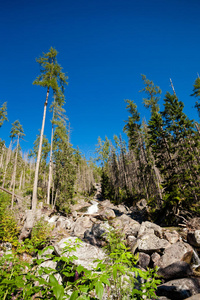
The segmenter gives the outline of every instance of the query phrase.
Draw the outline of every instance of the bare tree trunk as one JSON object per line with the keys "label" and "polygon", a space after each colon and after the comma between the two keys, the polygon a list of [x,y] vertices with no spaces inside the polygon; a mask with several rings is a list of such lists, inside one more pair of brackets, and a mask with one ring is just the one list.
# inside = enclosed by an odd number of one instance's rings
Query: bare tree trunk
{"label": "bare tree trunk", "polygon": [[49,87],[48,87],[46,96],[46,100],[44,104],[44,110],[43,115],[42,126],[40,136],[40,140],[38,152],[36,167],[35,172],[34,184],[33,188],[32,205],[32,210],[36,210],[37,202],[37,190],[38,184],[39,168],[41,156],[42,150],[42,146],[44,130],[46,114],[47,105],[48,103],[49,91]]}
{"label": "bare tree trunk", "polygon": [[16,176],[17,160],[18,154],[19,138],[19,134],[18,136],[17,143],[16,152],[14,165],[13,178],[13,185],[12,194],[11,207],[11,211],[13,208],[14,199],[15,191],[15,186]]}
{"label": "bare tree trunk", "polygon": [[12,142],[11,140],[9,147],[9,149],[7,151],[6,160],[4,173],[2,187],[4,188],[7,171],[7,168],[11,157],[11,153],[12,151],[11,150],[12,146]]}
{"label": "bare tree trunk", "polygon": [[5,150],[5,146],[3,144],[2,151],[0,164],[0,168],[3,168],[3,159]]}
{"label": "bare tree trunk", "polygon": [[[53,140],[53,136],[54,132],[53,123],[52,124],[51,139],[50,154],[49,170],[48,186],[47,193],[47,204],[50,204],[50,191],[52,180],[52,156]],[[54,111],[53,113],[53,120],[54,118]]]}

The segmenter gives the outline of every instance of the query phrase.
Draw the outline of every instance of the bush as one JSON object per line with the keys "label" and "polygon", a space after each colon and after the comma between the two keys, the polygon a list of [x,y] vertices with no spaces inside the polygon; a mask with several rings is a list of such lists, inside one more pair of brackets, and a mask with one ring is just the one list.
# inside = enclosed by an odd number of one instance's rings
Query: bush
{"label": "bush", "polygon": [[13,244],[16,244],[17,242],[17,237],[19,233],[19,229],[17,225],[17,223],[12,212],[8,207],[10,205],[11,201],[11,197],[8,195],[4,193],[0,193],[0,221],[1,219],[0,226],[0,240],[4,242],[9,242]]}

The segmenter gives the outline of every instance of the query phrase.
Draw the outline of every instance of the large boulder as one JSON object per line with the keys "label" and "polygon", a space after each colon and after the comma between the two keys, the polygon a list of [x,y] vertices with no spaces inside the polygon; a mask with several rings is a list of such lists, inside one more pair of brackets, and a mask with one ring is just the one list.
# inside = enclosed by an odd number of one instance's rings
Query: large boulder
{"label": "large boulder", "polygon": [[138,235],[139,227],[140,229],[140,224],[136,221],[134,220],[129,216],[125,214],[122,214],[122,215],[116,218],[112,221],[112,226],[117,229],[121,229],[126,236],[132,235],[136,237]]}
{"label": "large boulder", "polygon": [[31,234],[32,229],[35,223],[35,211],[31,210],[27,210],[25,214],[24,220],[24,224],[20,234],[19,239],[20,241],[24,240],[30,236]]}
{"label": "large boulder", "polygon": [[[55,252],[58,256],[62,256],[67,257],[73,256],[73,255],[77,257],[78,258],[72,262],[76,265],[81,265],[87,269],[93,269],[97,266],[97,262],[94,262],[94,260],[99,259],[103,259],[105,258],[105,254],[103,250],[90,244],[81,241],[75,237],[70,237],[62,239],[59,243],[58,243],[54,246]],[[66,242],[70,248],[70,244],[72,247],[76,245],[77,245],[76,250],[66,252],[62,253],[66,247]]]}
{"label": "large boulder", "polygon": [[138,250],[142,252],[148,253],[159,252],[162,250],[167,249],[165,248],[170,247],[170,243],[164,239],[162,239],[158,237],[153,233],[147,233],[140,237],[138,241]]}
{"label": "large boulder", "polygon": [[173,230],[173,231],[166,230],[163,235],[163,237],[167,240],[172,244],[173,244],[179,241],[180,240],[180,236],[177,231]]}
{"label": "large boulder", "polygon": [[81,217],[76,220],[72,226],[71,231],[72,229],[72,234],[78,237],[83,237],[86,230],[91,228],[93,224],[88,216],[84,216],[86,217]]}
{"label": "large boulder", "polygon": [[163,230],[160,226],[155,224],[148,221],[144,221],[146,222],[142,222],[142,223],[139,230],[138,234],[138,238],[139,238],[144,235],[146,234],[150,234],[152,233],[157,236],[157,237],[162,238]]}
{"label": "large boulder", "polygon": [[199,248],[200,246],[200,230],[195,230],[191,232],[188,232],[187,237],[187,239],[188,243],[195,247]]}
{"label": "large boulder", "polygon": [[164,268],[160,268],[157,273],[158,275],[163,277],[164,279],[168,280],[172,279],[183,278],[188,277],[193,275],[193,272],[191,266],[187,263],[183,261],[179,261],[174,263]]}
{"label": "large boulder", "polygon": [[165,249],[164,253],[158,261],[156,265],[160,267],[164,268],[178,261],[183,261],[186,256],[187,256],[187,262],[191,261],[193,255],[193,251],[192,247],[188,244],[183,242],[178,242]]}
{"label": "large boulder", "polygon": [[99,213],[99,216],[101,220],[111,220],[115,218],[116,216],[114,210],[110,208],[104,207],[106,208],[102,209]]}
{"label": "large boulder", "polygon": [[186,299],[191,296],[196,294],[200,293],[200,279],[196,278],[181,278],[183,279],[178,279],[169,281],[159,286],[158,287],[156,293],[159,296],[165,296],[169,298],[170,299],[177,300]]}
{"label": "large boulder", "polygon": [[145,269],[149,266],[150,260],[150,256],[148,254],[141,252],[139,254],[139,260],[138,262],[139,266]]}

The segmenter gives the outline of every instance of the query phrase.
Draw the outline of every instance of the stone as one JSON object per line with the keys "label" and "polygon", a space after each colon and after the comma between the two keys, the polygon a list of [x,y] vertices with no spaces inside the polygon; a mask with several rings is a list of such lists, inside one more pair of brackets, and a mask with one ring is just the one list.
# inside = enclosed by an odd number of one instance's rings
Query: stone
{"label": "stone", "polygon": [[84,236],[84,232],[88,229],[92,227],[93,224],[88,216],[84,216],[86,217],[81,217],[76,220],[72,226],[72,232],[75,236],[79,237],[83,237]]}
{"label": "stone", "polygon": [[167,241],[163,239],[161,239],[155,235],[155,234],[151,232],[152,233],[148,233],[140,237],[138,243],[138,250],[142,252],[148,253],[157,252],[161,250],[165,249],[170,246],[170,243]]}
{"label": "stone", "polygon": [[176,230],[171,231],[171,232],[167,230],[167,231],[164,232],[164,238],[172,244],[173,244],[179,241],[180,237],[178,233],[179,232],[174,231]]}
{"label": "stone", "polygon": [[199,300],[200,298],[200,293],[199,293],[197,294],[196,294],[186,299],[187,300]]}
{"label": "stone", "polygon": [[198,248],[199,246],[200,248],[200,230],[194,230],[196,231],[188,232],[187,237],[187,242],[193,246]]}
{"label": "stone", "polygon": [[[173,244],[169,247],[165,249],[163,256],[161,256],[161,257],[157,263],[157,266],[164,268],[175,262],[183,260],[185,254],[188,253],[188,254],[193,253],[193,249],[192,248],[189,244],[182,242],[178,242],[174,244]],[[192,249],[192,252],[191,251]]]}
{"label": "stone", "polygon": [[105,208],[99,212],[99,215],[100,219],[105,220],[111,220],[115,218],[116,216],[114,211],[112,211],[114,210],[109,208]]}
{"label": "stone", "polygon": [[[51,269],[56,270],[57,264],[57,263],[51,260],[46,260],[48,261],[45,261],[39,265],[39,269],[42,268],[49,268],[49,270]],[[62,285],[62,278],[60,274],[58,273],[53,275],[55,276],[55,277],[60,285]],[[43,274],[42,277],[43,278],[48,281],[49,275],[47,274]]]}
{"label": "stone", "polygon": [[72,225],[73,221],[72,220],[65,217],[60,216],[57,220],[56,223],[56,228],[58,228],[58,230],[66,229],[70,229]]}
{"label": "stone", "polygon": [[106,239],[106,233],[107,233],[112,230],[112,227],[107,223],[109,222],[103,222],[105,223],[101,223],[93,224],[93,225],[91,229],[92,236],[93,234],[95,238],[102,239]]}
{"label": "stone", "polygon": [[[85,242],[81,242],[77,237],[70,237],[62,239],[59,243],[58,243],[54,246],[55,252],[58,256],[62,256],[67,257],[75,255],[78,258],[72,262],[76,265],[81,265],[87,269],[91,270],[95,268],[96,267],[98,263],[93,260],[100,259],[104,259],[105,255],[104,251],[100,248],[96,247]],[[65,247],[66,247],[66,243],[67,243],[73,247],[76,243],[79,247],[75,247],[77,249],[70,252],[66,252],[62,254]]]}
{"label": "stone", "polygon": [[35,212],[32,210],[27,210],[25,214],[25,221],[21,232],[19,237],[19,241],[25,240],[27,238],[31,235],[31,232],[34,225],[35,219]]}
{"label": "stone", "polygon": [[154,266],[154,268],[157,264],[157,263],[161,256],[159,256],[161,255],[156,252],[154,252],[151,256],[151,261],[153,262]]}
{"label": "stone", "polygon": [[191,266],[187,263],[183,261],[178,261],[164,268],[159,268],[157,274],[167,280],[179,278],[183,278],[188,277],[193,275],[193,272]]}
{"label": "stone", "polygon": [[146,234],[150,234],[153,233],[155,235],[160,238],[162,238],[163,230],[160,226],[155,224],[148,221],[144,221],[146,222],[142,222],[142,223],[139,230],[138,235],[139,239],[142,235]]}
{"label": "stone", "polygon": [[147,208],[147,203],[146,199],[142,199],[136,203],[136,206],[138,210],[146,210]]}
{"label": "stone", "polygon": [[169,281],[159,286],[158,287],[156,293],[159,296],[165,296],[169,298],[170,299],[177,300],[186,299],[191,296],[196,294],[200,293],[200,279],[196,278],[183,278],[181,279],[177,279]]}
{"label": "stone", "polygon": [[139,252],[139,266],[145,269],[149,266],[150,260],[150,256],[148,254],[141,252]]}

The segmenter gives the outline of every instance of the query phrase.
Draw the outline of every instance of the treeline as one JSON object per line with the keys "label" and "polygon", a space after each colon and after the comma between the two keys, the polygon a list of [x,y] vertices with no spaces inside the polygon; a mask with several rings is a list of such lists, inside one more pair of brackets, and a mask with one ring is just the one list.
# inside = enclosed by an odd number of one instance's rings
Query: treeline
{"label": "treeline", "polygon": [[[127,105],[126,107],[129,115],[123,130],[127,134],[128,140],[128,146],[121,137],[114,136],[114,142],[112,142],[106,137],[105,142],[99,138],[97,150],[98,158],[101,162],[102,166],[102,181],[103,197],[111,199],[117,203],[124,202],[130,205],[135,201],[145,197],[151,209],[152,217],[156,220],[161,222],[170,223],[178,222],[185,217],[192,216],[200,212],[200,156],[199,137],[200,133],[199,124],[189,119],[183,111],[184,105],[177,97],[172,83],[173,93],[167,92],[164,98],[164,110],[160,110],[159,102],[161,95],[161,89],[143,75],[142,76],[144,87],[141,92],[145,93],[144,106],[152,112],[148,123],[141,120],[136,104],[131,100],[125,100]],[[198,98],[195,105],[200,116],[200,78],[197,78],[194,84],[192,96]]]}
{"label": "treeline", "polygon": [[[20,141],[25,135],[23,128],[18,120],[13,123],[10,133],[11,143],[7,149],[3,140],[0,144],[0,186],[12,192],[12,198],[11,209],[13,208],[16,192],[22,196],[30,195],[30,200],[27,204],[31,209],[35,210],[37,206],[38,200],[42,200],[48,204],[55,206],[60,210],[68,211],[69,203],[72,202],[75,193],[90,194],[93,190],[95,181],[99,181],[98,168],[91,162],[87,162],[78,149],[74,149],[70,142],[69,135],[70,131],[68,121],[64,107],[65,101],[64,93],[68,77],[62,72],[62,68],[57,61],[57,52],[54,48],[50,48],[49,52],[45,53],[36,60],[40,66],[40,74],[32,84],[46,88],[46,97],[44,103],[42,126],[39,134],[36,138],[33,149],[26,153],[22,153],[20,146]],[[50,143],[44,133],[44,126],[46,119],[46,112],[50,94],[52,94],[54,100],[50,105],[50,110],[52,114],[51,122],[52,126]],[[8,121],[6,103],[4,103],[0,109],[0,127],[3,125],[4,121]]]}

